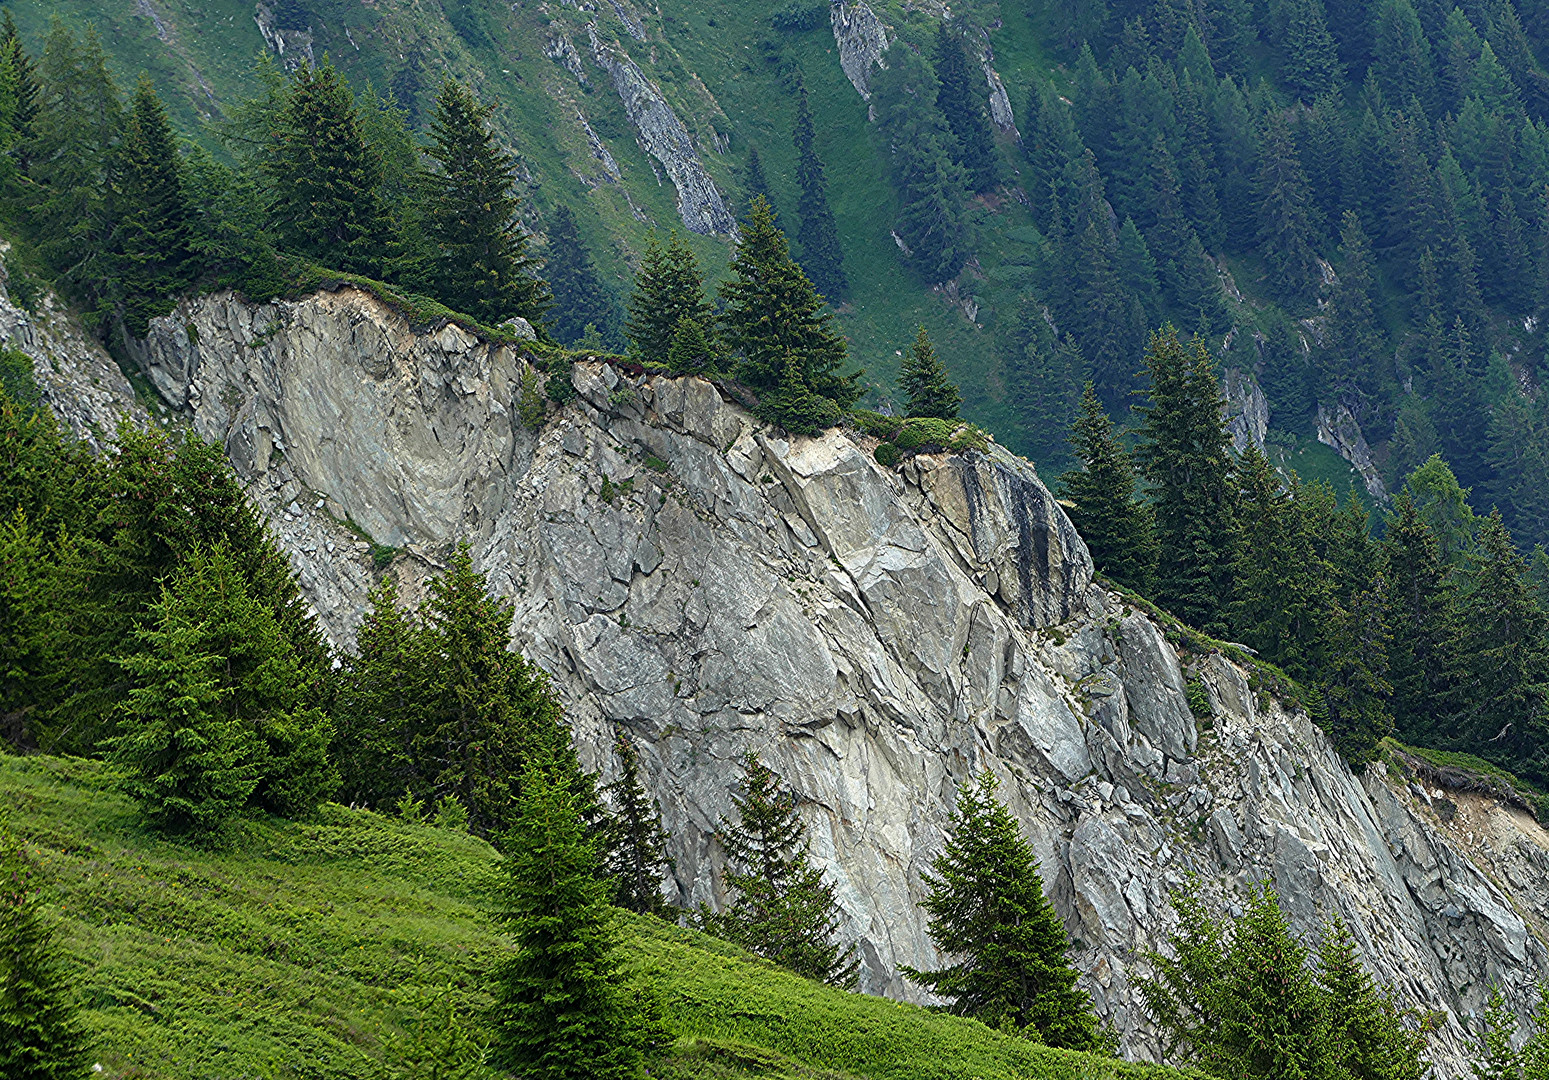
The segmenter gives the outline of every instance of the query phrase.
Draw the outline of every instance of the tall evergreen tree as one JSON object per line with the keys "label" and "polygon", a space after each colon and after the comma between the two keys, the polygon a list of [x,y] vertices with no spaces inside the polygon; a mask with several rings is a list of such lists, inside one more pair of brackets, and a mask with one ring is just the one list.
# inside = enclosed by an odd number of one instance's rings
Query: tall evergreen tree
{"label": "tall evergreen tree", "polygon": [[705,296],[703,280],[696,258],[686,242],[674,230],[664,248],[654,233],[648,235],[628,307],[628,317],[625,328],[633,355],[658,362],[666,362],[679,326],[686,322],[705,328],[714,326],[714,309]]}
{"label": "tall evergreen tree", "polygon": [[958,962],[933,973],[904,968],[905,975],[950,1001],[953,1013],[974,1017],[993,1027],[1008,1025],[1015,1030],[1030,1030],[1045,1045],[1078,1050],[1106,1049],[1107,1038],[1066,956],[1071,946],[1066,930],[1043,891],[1037,860],[1013,817],[996,796],[998,781],[988,769],[959,791],[943,852],[932,862],[934,873],[922,875],[930,893],[922,904],[929,917],[928,932],[938,948]]}
{"label": "tall evergreen tree", "polygon": [[1269,109],[1264,116],[1257,185],[1259,208],[1259,241],[1275,291],[1288,301],[1304,302],[1312,296],[1318,280],[1318,272],[1311,244],[1315,234],[1314,210],[1308,193],[1306,177],[1285,119],[1278,110]]}
{"label": "tall evergreen tree", "polygon": [[384,167],[379,152],[366,141],[354,95],[327,57],[319,67],[304,63],[296,68],[284,97],[282,110],[272,131],[265,171],[269,182],[272,222],[284,246],[328,266],[378,277],[383,276],[385,247],[389,239],[389,223],[380,192]]}
{"label": "tall evergreen tree", "polygon": [[513,939],[514,949],[494,974],[495,1064],[534,1080],[626,1080],[637,1075],[645,1034],[636,1006],[623,980],[619,930],[608,904],[609,884],[601,873],[597,839],[587,837],[581,802],[561,769],[556,777],[538,760],[527,765],[504,845],[507,850],[499,913]]}
{"label": "tall evergreen tree", "polygon": [[1091,383],[1085,383],[1080,412],[1069,438],[1081,467],[1059,477],[1063,496],[1072,503],[1068,513],[1087,545],[1097,569],[1141,592],[1149,591],[1157,559],[1151,507],[1135,497],[1136,470],[1132,456],[1121,442]]}
{"label": "tall evergreen tree", "polygon": [[1448,699],[1447,675],[1456,671],[1460,628],[1457,622],[1455,587],[1435,534],[1422,518],[1409,491],[1401,490],[1395,500],[1395,511],[1389,518],[1384,542],[1388,575],[1390,621],[1393,634],[1389,675],[1393,689],[1392,710],[1398,732],[1406,741],[1429,741]]}
{"label": "tall evergreen tree", "polygon": [[627,736],[620,734],[615,737],[615,751],[622,767],[619,777],[603,789],[608,820],[607,841],[604,851],[604,868],[615,884],[614,903],[618,906],[642,914],[661,914],[668,908],[661,894],[667,872],[673,866],[665,848],[670,837],[662,826],[659,807],[640,781],[638,753]]}
{"label": "tall evergreen tree", "polygon": [[148,77],[142,75],[135,90],[118,156],[112,204],[116,220],[114,249],[127,329],[137,338],[146,335],[149,318],[172,311],[174,294],[191,283],[195,267],[190,249],[191,211],[186,200],[180,166],[180,156],[167,115]]}
{"label": "tall evergreen tree", "polygon": [[1329,630],[1329,658],[1320,687],[1327,714],[1327,730],[1337,749],[1352,767],[1360,769],[1376,759],[1378,744],[1393,731],[1393,721],[1387,705],[1393,689],[1387,680],[1389,651],[1392,637],[1388,621],[1388,598],[1385,580],[1378,574],[1367,589],[1356,593],[1348,602],[1333,609]]}
{"label": "tall evergreen tree", "polygon": [[8,131],[4,149],[13,154],[21,171],[26,172],[28,165],[27,154],[40,104],[41,91],[36,64],[26,51],[7,8],[0,19],[0,91],[8,100],[6,123]]}
{"label": "tall evergreen tree", "polygon": [[1385,343],[1374,310],[1376,279],[1370,243],[1357,215],[1347,210],[1341,224],[1341,252],[1344,264],[1331,300],[1332,314],[1329,329],[1329,344],[1332,354],[1327,364],[1328,385],[1345,399],[1360,398],[1374,403],[1380,399],[1391,364],[1384,364]]}
{"label": "tall evergreen tree", "polygon": [[971,191],[984,192],[994,187],[998,178],[998,158],[988,115],[984,79],[973,79],[969,59],[961,33],[944,20],[938,28],[933,59],[936,76],[940,85],[938,103],[956,142],[953,160],[967,172]]}
{"label": "tall evergreen tree", "polygon": [[739,820],[723,819],[717,834],[730,862],[724,878],[735,898],[725,911],[714,913],[702,906],[697,920],[703,928],[804,976],[853,990],[859,975],[854,946],[842,946],[834,940],[840,914],[833,885],[826,882],[822,871],[811,863],[793,792],[781,790],[778,776],[750,751],[743,759],[743,797],[731,797]]}
{"label": "tall evergreen tree", "polygon": [[554,303],[551,335],[562,344],[574,344],[582,339],[589,325],[595,328],[604,340],[611,343],[618,338],[618,318],[615,300],[599,279],[592,257],[581,236],[573,213],[566,204],[556,206],[547,237],[547,276]]}
{"label": "tall evergreen tree", "polygon": [[1388,99],[1403,106],[1413,98],[1428,110],[1434,107],[1436,92],[1435,72],[1429,42],[1411,0],[1381,0],[1374,17],[1373,73]]}
{"label": "tall evergreen tree", "polygon": [[1410,1011],[1400,1007],[1391,988],[1378,986],[1360,960],[1356,941],[1345,923],[1336,917],[1326,928],[1317,955],[1317,985],[1327,1006],[1328,1028],[1334,1067],[1353,1080],[1420,1080],[1430,1072],[1425,1055],[1429,1036]]}
{"label": "tall evergreen tree", "polygon": [[950,379],[931,342],[925,327],[921,324],[914,343],[905,358],[899,376],[899,393],[906,401],[906,417],[929,417],[946,420],[957,420],[962,399],[957,387]]}
{"label": "tall evergreen tree", "polygon": [[0,820],[0,1073],[10,1080],[74,1080],[89,1073],[87,1036],[78,1018],[57,938],[44,921],[38,898],[38,869],[6,826]]}
{"label": "tall evergreen tree", "polygon": [[718,287],[724,306],[721,318],[726,343],[740,355],[739,377],[761,395],[761,415],[795,433],[811,433],[831,424],[857,400],[859,372],[840,373],[849,360],[845,343],[833,326],[833,314],[824,310],[822,299],[789,254],[786,238],[776,226],[767,201],[754,199],[751,222],[742,233],[731,264],[731,276]]}
{"label": "tall evergreen tree", "polygon": [[1286,82],[1308,103],[1335,87],[1343,75],[1335,41],[1328,28],[1322,0],[1292,0],[1288,7],[1283,74]]}
{"label": "tall evergreen tree", "polygon": [[776,205],[767,179],[757,147],[750,147],[746,171],[745,190],[746,202],[750,205],[754,197],[763,196],[772,208]]}
{"label": "tall evergreen tree", "polygon": [[515,193],[515,157],[497,144],[488,122],[495,106],[480,105],[471,90],[455,80],[446,80],[438,94],[431,146],[425,151],[436,165],[423,176],[423,213],[432,247],[428,270],[431,291],[447,305],[492,325],[517,316],[537,325],[552,302],[547,284],[535,275],[539,262],[528,254],[528,239],[516,215],[519,201]]}
{"label": "tall evergreen tree", "polygon": [[1232,458],[1230,437],[1224,426],[1222,401],[1212,356],[1199,338],[1186,347],[1171,326],[1153,335],[1144,360],[1151,380],[1147,405],[1138,409],[1142,419],[1137,455],[1143,475],[1149,481],[1160,549],[1157,578],[1158,599],[1182,619],[1203,629],[1217,626],[1232,589]]}
{"label": "tall evergreen tree", "polygon": [[803,269],[819,292],[832,304],[839,305],[848,289],[848,280],[843,268],[843,257],[835,220],[829,204],[824,166],[815,149],[815,131],[806,89],[802,86],[793,136],[797,157],[797,178],[799,190],[797,206],[798,225],[797,240],[801,248]]}
{"label": "tall evergreen tree", "polygon": [[386,574],[368,596],[369,609],[357,633],[357,652],[345,659],[342,683],[334,710],[336,729],[332,755],[341,773],[340,801],[383,808],[408,791],[418,777],[410,743],[414,719],[429,689],[422,685],[427,666],[418,651],[425,645],[416,620],[402,606],[393,574]]}

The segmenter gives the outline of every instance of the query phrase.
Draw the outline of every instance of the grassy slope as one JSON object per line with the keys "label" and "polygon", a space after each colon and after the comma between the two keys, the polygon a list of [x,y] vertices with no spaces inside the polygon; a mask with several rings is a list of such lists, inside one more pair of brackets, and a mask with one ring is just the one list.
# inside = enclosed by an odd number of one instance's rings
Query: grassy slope
{"label": "grassy slope", "polygon": [[[486,910],[498,858],[486,844],[469,837],[332,806],[311,823],[255,822],[226,850],[215,853],[173,844],[146,833],[103,765],[74,759],[0,757],[0,806],[47,871],[49,907],[56,913],[106,1078],[373,1078],[434,987],[449,987],[460,1014],[475,1017],[487,1002],[482,979],[502,952],[502,943]],[[628,917],[631,965],[657,982],[668,1022],[680,1041],[651,1074],[676,1079],[744,1076],[870,1080],[1008,1080],[1012,1078],[1164,1080],[1179,1073],[1035,1047],[967,1021],[880,999],[844,993],[802,980],[712,939],[653,920]]]}

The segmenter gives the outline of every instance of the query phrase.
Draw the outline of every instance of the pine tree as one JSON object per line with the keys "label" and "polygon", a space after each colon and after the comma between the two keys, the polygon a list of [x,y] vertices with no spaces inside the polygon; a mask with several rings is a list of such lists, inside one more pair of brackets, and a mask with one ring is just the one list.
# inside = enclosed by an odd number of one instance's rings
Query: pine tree
{"label": "pine tree", "polygon": [[608,904],[609,884],[601,874],[597,840],[588,838],[578,797],[560,769],[558,778],[535,761],[520,775],[520,792],[503,846],[507,852],[499,913],[513,939],[514,951],[501,963],[494,976],[495,1065],[535,1080],[622,1080],[636,1076],[643,1039],[642,1025],[622,979],[619,932]]}
{"label": "pine tree", "polygon": [[1137,459],[1150,485],[1160,548],[1157,581],[1158,600],[1191,625],[1207,628],[1216,625],[1232,590],[1232,458],[1230,437],[1224,426],[1222,401],[1212,356],[1199,338],[1186,348],[1170,326],[1152,337],[1145,360],[1150,377],[1149,404],[1138,409],[1142,419]]}
{"label": "pine tree", "polygon": [[1400,492],[1413,500],[1420,517],[1433,533],[1440,550],[1443,562],[1450,566],[1460,565],[1467,550],[1473,545],[1480,524],[1469,503],[1470,489],[1462,488],[1445,460],[1438,454],[1433,455],[1406,478]]}
{"label": "pine tree", "polygon": [[739,820],[723,818],[717,836],[729,858],[724,882],[735,897],[728,909],[716,914],[702,906],[697,920],[702,928],[804,976],[849,989],[856,985],[859,970],[854,946],[841,946],[834,938],[841,912],[835,900],[834,888],[811,862],[793,792],[781,790],[777,775],[750,751],[743,759],[743,797],[731,797]]}
{"label": "pine tree", "polygon": [[1326,927],[1318,954],[1316,980],[1326,1007],[1334,1067],[1353,1080],[1420,1080],[1429,1074],[1429,1064],[1424,1057],[1428,1039],[1423,1027],[1408,1027],[1412,1014],[1398,1006],[1391,988],[1379,988],[1359,959],[1356,943],[1346,924],[1337,917]]}
{"label": "pine tree", "polygon": [[653,233],[647,237],[645,249],[634,282],[634,290],[628,305],[628,318],[625,328],[633,355],[646,360],[667,362],[678,327],[686,321],[703,328],[714,327],[714,309],[705,297],[703,281],[695,256],[684,240],[674,230],[664,248]]}
{"label": "pine tree", "polygon": [[1257,182],[1259,209],[1259,241],[1274,289],[1288,301],[1304,301],[1310,298],[1318,280],[1318,272],[1311,246],[1315,231],[1314,210],[1308,193],[1306,177],[1285,119],[1277,110],[1271,109],[1264,116]]}
{"label": "pine tree", "polygon": [[1432,394],[1431,417],[1436,426],[1443,456],[1455,471],[1459,481],[1467,487],[1487,485],[1491,479],[1487,456],[1489,415],[1480,396],[1478,381],[1470,371],[1475,353],[1471,335],[1460,315],[1454,322],[1451,333],[1444,338],[1432,339],[1429,361]]}
{"label": "pine tree", "polygon": [[56,937],[44,921],[38,900],[37,868],[8,829],[0,821],[0,1074],[11,1080],[72,1080],[89,1074],[87,1036],[79,1020]]}
{"label": "pine tree", "polygon": [[666,875],[674,867],[665,847],[671,838],[662,826],[659,808],[641,783],[638,753],[626,735],[618,734],[615,739],[615,751],[622,767],[619,777],[603,789],[608,821],[604,866],[615,885],[613,904],[641,914],[663,914],[668,907],[661,894]]}
{"label": "pine tree", "polygon": [[142,74],[134,95],[118,155],[112,204],[117,221],[114,242],[117,276],[123,296],[125,325],[133,336],[144,337],[150,318],[172,311],[174,294],[191,283],[195,267],[190,249],[191,212],[183,189],[179,152],[165,111],[148,77]]}
{"label": "pine tree", "polygon": [[799,191],[797,206],[798,223],[797,240],[802,252],[801,266],[819,292],[834,306],[841,302],[848,288],[836,223],[829,204],[824,167],[815,150],[815,131],[805,86],[801,88],[793,136],[797,157],[797,176]]}
{"label": "pine tree", "polygon": [[1343,75],[1334,38],[1329,32],[1322,0],[1295,0],[1290,4],[1285,46],[1286,58],[1282,72],[1287,83],[1308,103],[1336,87]]}
{"label": "pine tree", "polygon": [[1413,98],[1428,110],[1434,107],[1436,92],[1435,76],[1430,46],[1420,21],[1410,0],[1382,0],[1374,17],[1375,33],[1372,71],[1384,94],[1390,101],[1406,105]]}
{"label": "pine tree", "polygon": [[1149,591],[1157,559],[1151,508],[1135,497],[1136,470],[1132,456],[1120,442],[1091,382],[1087,382],[1082,396],[1080,413],[1069,438],[1082,468],[1061,475],[1060,484],[1064,497],[1072,503],[1068,513],[1087,545],[1097,570],[1140,591]]}
{"label": "pine tree", "polygon": [[272,223],[287,248],[330,267],[380,277],[390,229],[380,190],[384,167],[379,152],[366,141],[355,97],[326,56],[320,67],[304,63],[295,69],[273,132],[264,168],[270,185]]}
{"label": "pine tree", "polygon": [[667,353],[667,364],[675,374],[710,374],[719,367],[720,357],[703,324],[686,317],[680,321]]}
{"label": "pine tree", "polygon": [[1332,314],[1329,330],[1329,341],[1332,354],[1327,373],[1330,388],[1347,397],[1361,396],[1370,401],[1380,400],[1391,364],[1384,364],[1385,343],[1375,315],[1374,300],[1376,286],[1375,271],[1370,244],[1357,215],[1347,210],[1342,219],[1340,248],[1344,264],[1331,300]]}
{"label": "pine tree", "polygon": [[344,660],[344,676],[335,710],[336,730],[332,756],[341,773],[340,801],[384,808],[412,788],[424,792],[428,786],[416,768],[409,739],[422,724],[429,688],[422,683],[426,666],[418,651],[427,643],[412,615],[402,607],[394,576],[387,573],[367,597],[370,607],[357,633],[357,654]]}
{"label": "pine tree", "polygon": [[746,171],[746,180],[744,185],[746,201],[749,206],[755,197],[763,196],[773,210],[776,205],[767,179],[757,147],[750,147]]}
{"label": "pine tree", "polygon": [[1521,1054],[1515,1044],[1518,1027],[1517,1017],[1505,1000],[1498,984],[1492,984],[1483,1019],[1479,1050],[1481,1055],[1471,1068],[1478,1080],[1522,1080]]}
{"label": "pine tree", "polygon": [[580,342],[590,324],[610,343],[618,337],[618,315],[615,300],[599,279],[594,262],[579,232],[574,215],[566,204],[556,206],[547,238],[546,272],[554,304],[550,331],[555,340],[568,345]]}
{"label": "pine tree", "polygon": [[721,317],[726,343],[739,354],[738,377],[764,397],[762,415],[794,432],[806,433],[831,424],[857,400],[859,372],[840,374],[848,359],[846,343],[833,327],[833,315],[823,309],[822,299],[789,254],[786,238],[776,226],[768,202],[755,198],[750,223],[743,231],[731,263],[731,276],[718,287],[724,307]]}
{"label": "pine tree", "polygon": [[5,9],[0,24],[0,87],[9,101],[7,121],[8,134],[3,149],[13,154],[21,171],[25,173],[28,166],[27,151],[34,134],[34,124],[40,105],[41,91],[36,64],[25,50],[9,10]]}
{"label": "pine tree", "polygon": [[921,875],[930,892],[922,904],[929,917],[928,932],[938,949],[959,961],[935,973],[901,968],[909,978],[950,1001],[951,1012],[979,1019],[993,1028],[1008,1024],[1013,1030],[1030,1030],[1043,1044],[1074,1050],[1106,1050],[1109,1039],[1093,1011],[1090,997],[1076,986],[1078,976],[1066,957],[1071,946],[1066,930],[1043,891],[1037,860],[1012,815],[995,795],[999,783],[988,769],[959,791],[943,852],[932,863],[934,874]]}
{"label": "pine tree", "polygon": [[938,358],[925,327],[921,324],[914,343],[904,360],[899,377],[899,393],[907,402],[905,415],[909,417],[930,417],[945,420],[958,420],[962,399],[956,385],[951,382],[945,368]]}
{"label": "pine tree", "polygon": [[970,73],[970,65],[962,36],[943,21],[938,28],[933,61],[940,87],[938,103],[956,142],[953,160],[967,172],[972,192],[984,192],[994,188],[998,179],[998,163],[993,135],[987,114],[983,79],[975,80]]}
{"label": "pine tree", "polygon": [[1392,709],[1397,730],[1407,742],[1429,741],[1448,695],[1446,674],[1456,670],[1460,628],[1457,622],[1455,587],[1433,530],[1424,522],[1407,488],[1396,495],[1394,513],[1389,517],[1384,543],[1388,573],[1389,605],[1392,632],[1390,678],[1393,688]]}
{"label": "pine tree", "polygon": [[1376,759],[1378,744],[1393,731],[1393,721],[1387,705],[1393,689],[1387,680],[1389,651],[1391,644],[1386,583],[1379,573],[1366,590],[1357,593],[1345,604],[1334,607],[1329,628],[1329,658],[1319,690],[1327,711],[1327,731],[1342,756],[1357,771]]}

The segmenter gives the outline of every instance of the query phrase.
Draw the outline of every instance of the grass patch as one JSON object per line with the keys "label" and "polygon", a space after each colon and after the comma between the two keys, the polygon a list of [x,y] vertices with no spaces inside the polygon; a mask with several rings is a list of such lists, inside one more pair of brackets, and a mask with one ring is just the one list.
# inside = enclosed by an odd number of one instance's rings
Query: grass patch
{"label": "grass patch", "polygon": [[[328,805],[313,822],[250,818],[223,850],[174,844],[144,830],[131,803],[116,791],[115,771],[96,761],[42,757],[0,757],[0,803],[45,870],[48,916],[59,928],[106,1080],[134,1077],[376,1080],[390,1075],[390,1054],[433,991],[449,988],[459,1015],[475,1025],[490,1003],[486,979],[506,947],[488,912],[500,859],[488,845],[461,832]],[[650,1071],[669,1080],[759,1077],[782,1080],[1166,1080],[1180,1073],[1039,1047],[964,1019],[811,983],[699,933],[647,918],[623,914],[630,972],[657,983],[667,1023],[678,1041]]]}

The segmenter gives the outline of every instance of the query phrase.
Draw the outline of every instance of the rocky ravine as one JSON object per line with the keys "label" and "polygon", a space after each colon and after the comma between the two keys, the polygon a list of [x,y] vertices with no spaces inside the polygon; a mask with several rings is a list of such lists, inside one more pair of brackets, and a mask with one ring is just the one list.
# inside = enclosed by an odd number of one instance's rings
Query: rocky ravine
{"label": "rocky ravine", "polygon": [[[1524,1013],[1549,960],[1541,938],[1549,919],[1549,837],[1521,813],[1474,796],[1454,801],[1381,770],[1353,776],[1306,717],[1252,691],[1243,673],[1218,655],[1180,658],[1154,623],[1093,582],[1086,549],[1029,464],[1004,452],[917,458],[896,471],[877,467],[864,440],[841,432],[791,441],[763,428],[703,379],[627,378],[603,364],[576,365],[577,399],[532,432],[516,418],[523,359],[451,326],[420,335],[369,295],[351,289],[258,306],[224,295],[201,299],[156,322],[137,358],[170,407],[226,450],[298,566],[307,591],[334,640],[348,643],[376,572],[356,529],[403,550],[391,567],[412,596],[450,542],[466,537],[497,590],[516,600],[519,644],[556,676],[588,763],[611,773],[611,731],[622,726],[639,741],[675,847],[677,900],[688,904],[719,897],[719,855],[710,831],[728,807],[735,757],[751,748],[775,765],[800,795],[814,850],[838,882],[847,936],[861,944],[865,990],[915,997],[896,965],[937,963],[917,902],[957,784],[987,765],[1035,842],[1052,897],[1076,940],[1085,983],[1134,1058],[1158,1052],[1133,990],[1131,973],[1171,925],[1166,891],[1196,870],[1228,904],[1253,880],[1272,879],[1302,930],[1337,912],[1351,922],[1373,968],[1410,1000],[1446,1010],[1435,1048],[1442,1077],[1466,1075],[1466,1024],[1498,981]],[[1212,723],[1197,725],[1184,698],[1186,679],[1198,675],[1210,691]]]}

